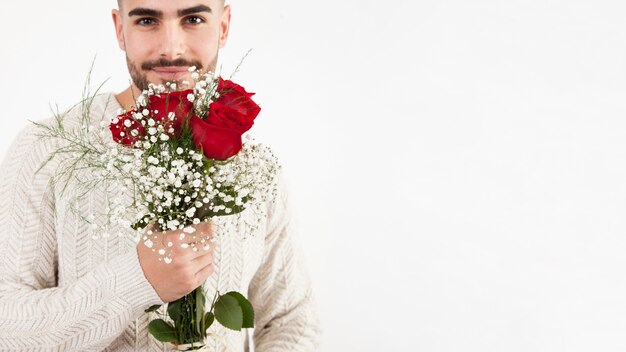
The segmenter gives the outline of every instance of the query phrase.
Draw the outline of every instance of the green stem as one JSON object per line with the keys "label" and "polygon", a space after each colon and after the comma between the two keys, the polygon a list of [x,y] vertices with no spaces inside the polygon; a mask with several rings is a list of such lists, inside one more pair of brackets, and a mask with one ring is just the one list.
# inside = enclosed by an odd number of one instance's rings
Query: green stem
{"label": "green stem", "polygon": [[185,344],[203,342],[205,335],[200,331],[201,323],[196,319],[197,313],[196,298],[197,290],[201,290],[203,288],[199,287],[197,289],[182,297],[180,299],[173,302],[170,304],[179,304],[180,309],[176,312],[179,319],[176,319],[167,313],[174,322],[176,330],[178,334],[177,339],[179,344]]}

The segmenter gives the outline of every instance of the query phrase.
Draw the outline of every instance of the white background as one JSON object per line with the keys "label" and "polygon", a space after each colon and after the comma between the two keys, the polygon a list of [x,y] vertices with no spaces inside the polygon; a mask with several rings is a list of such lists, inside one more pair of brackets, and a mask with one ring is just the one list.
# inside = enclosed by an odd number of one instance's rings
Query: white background
{"label": "white background", "polygon": [[[272,1],[234,1],[231,39],[220,60],[228,73],[248,49],[253,49],[236,80],[256,93],[263,110],[254,130],[276,150],[289,174],[300,221],[300,235],[315,284],[325,331],[325,351],[626,351],[626,252],[626,5],[623,1],[573,0],[468,1],[454,0],[390,2],[355,0],[305,2],[280,0]],[[109,13],[115,1],[6,1],[0,14],[0,108],[0,154],[4,154],[12,138],[27,120],[49,117],[48,103],[58,103],[63,109],[78,100],[92,57],[97,54],[94,83],[110,77],[106,90],[122,91],[128,81],[124,57],[117,47]]]}

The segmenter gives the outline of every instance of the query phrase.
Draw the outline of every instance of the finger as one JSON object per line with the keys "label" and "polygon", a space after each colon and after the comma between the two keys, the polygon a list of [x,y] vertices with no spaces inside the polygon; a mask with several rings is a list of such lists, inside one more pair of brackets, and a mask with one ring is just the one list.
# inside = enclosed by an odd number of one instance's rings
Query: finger
{"label": "finger", "polygon": [[212,237],[212,230],[208,227],[203,227],[196,225],[197,226],[190,225],[181,230],[171,231],[166,235],[171,241],[180,242],[186,242],[188,243],[192,241],[200,240],[204,238],[208,238]]}
{"label": "finger", "polygon": [[215,224],[210,220],[204,222],[202,222],[194,226],[198,232],[204,233],[206,235],[211,235],[214,233],[215,227],[214,229]]}
{"label": "finger", "polygon": [[197,252],[211,250],[216,246],[216,240],[214,237],[210,236],[203,232],[194,230],[193,234],[188,231],[181,230],[164,232],[143,236],[148,240],[156,247],[160,248],[171,249],[176,248],[189,249],[190,251]]}
{"label": "finger", "polygon": [[211,263],[211,264],[208,265],[204,267],[195,274],[195,277],[197,281],[197,285],[199,285],[203,284],[206,279],[215,271],[215,265]]}
{"label": "finger", "polygon": [[207,254],[215,254],[215,245],[209,241],[203,241],[201,242],[186,242],[178,244],[178,251],[179,255],[183,256],[189,260],[193,260],[203,256]]}
{"label": "finger", "polygon": [[214,237],[209,235],[205,233],[199,232],[201,233],[197,233],[190,235],[186,235],[185,237],[180,239],[181,241],[190,245],[194,244],[198,246],[213,245],[215,241]]}
{"label": "finger", "polygon": [[197,267],[201,268],[209,264],[214,262],[215,258],[214,254],[209,252],[209,253],[204,252],[204,253],[192,259],[192,264]]}
{"label": "finger", "polygon": [[194,233],[196,232],[192,233],[187,232],[184,230],[176,230],[178,231],[173,231],[167,234],[164,238],[164,242],[171,242],[175,245],[179,245],[183,243],[188,243],[195,242],[195,238],[198,236]]}

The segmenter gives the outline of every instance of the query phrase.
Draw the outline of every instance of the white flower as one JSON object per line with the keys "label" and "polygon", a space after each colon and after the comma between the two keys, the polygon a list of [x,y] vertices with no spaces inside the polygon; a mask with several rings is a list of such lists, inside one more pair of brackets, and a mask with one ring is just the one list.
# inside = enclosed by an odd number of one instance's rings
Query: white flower
{"label": "white flower", "polygon": [[180,147],[179,146],[176,150],[177,154],[179,155],[183,154],[184,150]]}
{"label": "white flower", "polygon": [[172,230],[176,230],[180,223],[178,220],[171,220],[167,222],[167,227]]}
{"label": "white flower", "polygon": [[188,209],[185,213],[185,214],[188,215],[186,216],[191,218],[196,212],[196,208],[194,207],[192,207]]}

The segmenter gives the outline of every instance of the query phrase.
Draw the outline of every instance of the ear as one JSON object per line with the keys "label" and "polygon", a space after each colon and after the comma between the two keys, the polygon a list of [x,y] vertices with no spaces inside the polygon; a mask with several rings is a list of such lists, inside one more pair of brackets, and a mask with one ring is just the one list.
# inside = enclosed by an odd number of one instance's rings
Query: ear
{"label": "ear", "polygon": [[220,26],[220,30],[219,47],[220,49],[224,47],[227,41],[229,32],[231,15],[231,9],[230,5],[225,5],[221,17]]}
{"label": "ear", "polygon": [[119,46],[121,50],[125,51],[125,44],[123,32],[123,28],[122,15],[119,10],[113,8],[112,13],[112,17],[115,28],[116,35],[118,43]]}

